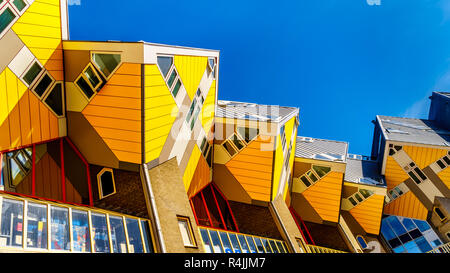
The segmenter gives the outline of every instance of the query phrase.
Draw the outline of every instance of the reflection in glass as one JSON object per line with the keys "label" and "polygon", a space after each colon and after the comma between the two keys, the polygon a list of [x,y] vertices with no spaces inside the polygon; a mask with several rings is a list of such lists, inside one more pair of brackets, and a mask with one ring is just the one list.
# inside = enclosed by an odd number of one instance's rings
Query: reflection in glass
{"label": "reflection in glass", "polygon": [[276,243],[281,254],[282,253],[286,253],[285,249],[284,248],[283,243],[279,241],[276,241]]}
{"label": "reflection in glass", "polygon": [[123,219],[120,217],[110,216],[109,219],[111,231],[111,237],[113,249],[114,254],[115,253],[127,253],[127,246],[125,234],[125,231],[123,223]]}
{"label": "reflection in glass", "polygon": [[132,253],[144,253],[143,248],[138,221],[137,219],[132,219],[126,218],[127,229],[130,248],[129,252]]}
{"label": "reflection in glass", "polygon": [[[265,251],[264,247],[259,238],[253,237],[257,247],[259,253],[265,253]],[[270,253],[270,251],[267,252]]]}
{"label": "reflection in glass", "polygon": [[83,211],[72,210],[72,226],[73,248],[74,251],[85,252],[90,252],[90,239],[89,226],[88,213]]}
{"label": "reflection in glass", "polygon": [[106,220],[106,216],[102,214],[94,214],[93,212],[92,217],[92,230],[94,237],[93,244],[94,242],[94,251],[98,253],[99,252],[104,252],[102,253],[110,252],[109,241],[107,225]]}
{"label": "reflection in glass", "polygon": [[231,250],[231,245],[227,235],[225,232],[219,232],[221,240],[222,240],[223,246],[225,250],[225,253],[233,253],[232,248]]}
{"label": "reflection in glass", "polygon": [[70,250],[69,224],[68,215],[68,209],[64,208],[55,207],[51,207],[51,248],[58,250]]}
{"label": "reflection in glass", "polygon": [[144,239],[144,242],[147,254],[148,253],[153,253],[153,245],[151,237],[150,229],[148,221],[140,220],[142,231]]}
{"label": "reflection in glass", "polygon": [[267,253],[272,253],[272,251],[268,241],[266,239],[262,238],[261,237],[262,244],[263,244],[265,248]]}
{"label": "reflection in glass", "polygon": [[47,248],[47,206],[39,204],[32,203],[28,203],[27,216],[27,247],[32,248]]}
{"label": "reflection in glass", "polygon": [[214,252],[206,230],[204,229],[200,229],[200,233],[204,244],[206,253],[212,253]]}
{"label": "reflection in glass", "polygon": [[279,253],[279,252],[275,243],[273,240],[269,240],[270,245],[274,253]]}
{"label": "reflection in glass", "polygon": [[229,233],[230,240],[232,244],[234,252],[237,253],[242,253],[241,249],[240,248],[239,243],[237,239],[236,234],[233,234]]}
{"label": "reflection in glass", "polygon": [[[252,238],[253,237],[248,236],[244,236],[246,237],[246,240],[251,251],[251,253],[258,253],[258,251],[254,242]],[[241,244],[242,246],[242,243]]]}
{"label": "reflection in glass", "polygon": [[209,232],[211,237],[213,248],[215,253],[223,253],[223,252],[220,241],[217,231],[210,230]]}
{"label": "reflection in glass", "polygon": [[1,220],[0,233],[0,246],[22,246],[23,238],[23,203],[20,201],[11,200],[7,199],[3,199]]}
{"label": "reflection in glass", "polygon": [[108,78],[111,74],[121,62],[121,55],[119,54],[102,54],[94,53],[93,56],[93,60],[105,77]]}

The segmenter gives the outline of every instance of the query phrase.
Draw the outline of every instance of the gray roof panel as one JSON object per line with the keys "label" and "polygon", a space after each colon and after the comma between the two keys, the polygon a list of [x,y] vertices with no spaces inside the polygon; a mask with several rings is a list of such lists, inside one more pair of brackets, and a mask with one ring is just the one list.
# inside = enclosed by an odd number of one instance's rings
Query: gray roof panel
{"label": "gray roof panel", "polygon": [[348,147],[348,143],[344,142],[329,140],[318,139],[314,138],[304,137],[297,136],[296,152],[295,155],[296,157],[316,159],[328,161],[341,162],[345,162],[347,157]]}
{"label": "gray roof panel", "polygon": [[344,178],[344,181],[363,184],[379,186],[385,186],[386,184],[384,177],[380,173],[379,167],[376,161],[347,158],[346,170]]}

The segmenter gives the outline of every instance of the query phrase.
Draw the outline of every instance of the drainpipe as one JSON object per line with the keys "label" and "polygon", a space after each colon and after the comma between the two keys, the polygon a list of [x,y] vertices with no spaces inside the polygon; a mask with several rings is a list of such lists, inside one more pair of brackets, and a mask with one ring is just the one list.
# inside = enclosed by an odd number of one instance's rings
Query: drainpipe
{"label": "drainpipe", "polygon": [[[273,201],[269,203],[269,204],[273,211],[287,239],[287,242],[293,251],[295,252],[295,248],[283,223],[281,220],[281,219],[276,208],[273,204]],[[301,251],[305,251],[304,249],[300,248]]]}
{"label": "drainpipe", "polygon": [[154,217],[156,229],[156,233],[158,237],[160,244],[161,252],[166,254],[166,250],[164,242],[160,223],[158,215],[156,208],[156,205],[155,200],[150,181],[150,178],[148,172],[148,168],[146,164],[143,164],[144,173],[145,181],[147,185],[151,207],[152,212]]}

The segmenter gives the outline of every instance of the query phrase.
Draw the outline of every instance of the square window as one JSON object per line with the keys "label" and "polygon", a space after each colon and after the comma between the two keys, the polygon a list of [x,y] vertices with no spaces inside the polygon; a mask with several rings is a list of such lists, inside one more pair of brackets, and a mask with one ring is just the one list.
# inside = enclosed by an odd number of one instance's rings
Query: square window
{"label": "square window", "polygon": [[101,199],[116,193],[114,177],[112,169],[106,168],[103,169],[103,170],[99,172],[97,176],[99,191],[99,198]]}
{"label": "square window", "polygon": [[45,73],[43,77],[39,80],[37,84],[34,88],[34,92],[40,97],[42,97],[46,91],[51,85],[53,82],[53,80],[48,73]]}
{"label": "square window", "polygon": [[31,84],[39,74],[42,70],[42,68],[36,61],[28,70],[25,74],[23,78],[23,79],[28,85],[32,85]]}
{"label": "square window", "polygon": [[187,246],[191,247],[195,247],[195,241],[193,237],[193,235],[192,228],[190,223],[189,218],[185,217],[178,217],[178,223],[182,237],[184,245]]}
{"label": "square window", "polygon": [[10,8],[6,8],[0,16],[0,33],[4,31],[16,17],[16,15],[12,12]]}

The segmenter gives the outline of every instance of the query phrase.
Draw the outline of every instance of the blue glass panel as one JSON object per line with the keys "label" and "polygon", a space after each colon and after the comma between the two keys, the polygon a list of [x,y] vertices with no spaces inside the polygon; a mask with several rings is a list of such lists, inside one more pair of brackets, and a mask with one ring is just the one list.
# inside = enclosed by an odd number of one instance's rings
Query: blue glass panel
{"label": "blue glass panel", "polygon": [[367,248],[367,245],[365,241],[361,236],[357,236],[357,238],[358,242],[363,249]]}
{"label": "blue glass panel", "polygon": [[403,226],[400,222],[397,217],[393,216],[391,216],[387,218],[387,220],[396,234],[399,235],[401,235],[407,232]]}
{"label": "blue glass panel", "polygon": [[214,253],[213,248],[209,239],[209,237],[206,230],[202,229],[200,229],[200,233],[204,244],[206,253]]}
{"label": "blue glass panel", "polygon": [[415,243],[414,241],[411,241],[403,245],[407,252],[410,253],[421,253],[420,249],[418,247]]}
{"label": "blue glass panel", "polygon": [[433,247],[433,248],[437,247],[443,243],[438,239],[435,240],[431,242],[431,243]]}
{"label": "blue glass panel", "polygon": [[386,240],[390,240],[396,237],[396,236],[390,227],[385,220],[383,220],[381,228],[381,232],[384,237]]}
{"label": "blue glass panel", "polygon": [[431,228],[429,224],[425,221],[414,219],[413,220],[414,222],[418,227],[421,232],[423,232],[430,229]]}
{"label": "blue glass panel", "polygon": [[431,250],[432,250],[432,248],[429,243],[428,243],[424,237],[419,237],[419,238],[415,240],[415,242],[419,248],[422,253],[425,253]]}
{"label": "blue glass panel", "polygon": [[84,211],[72,210],[72,224],[73,250],[83,252],[90,252],[90,241],[89,224],[88,213]]}
{"label": "blue glass panel", "polygon": [[396,253],[404,253],[405,252],[405,248],[404,250],[403,246],[399,246],[399,247],[393,249],[393,252]]}
{"label": "blue glass panel", "polygon": [[403,218],[402,222],[404,226],[405,226],[408,231],[415,229],[416,227],[412,220],[408,218]]}

